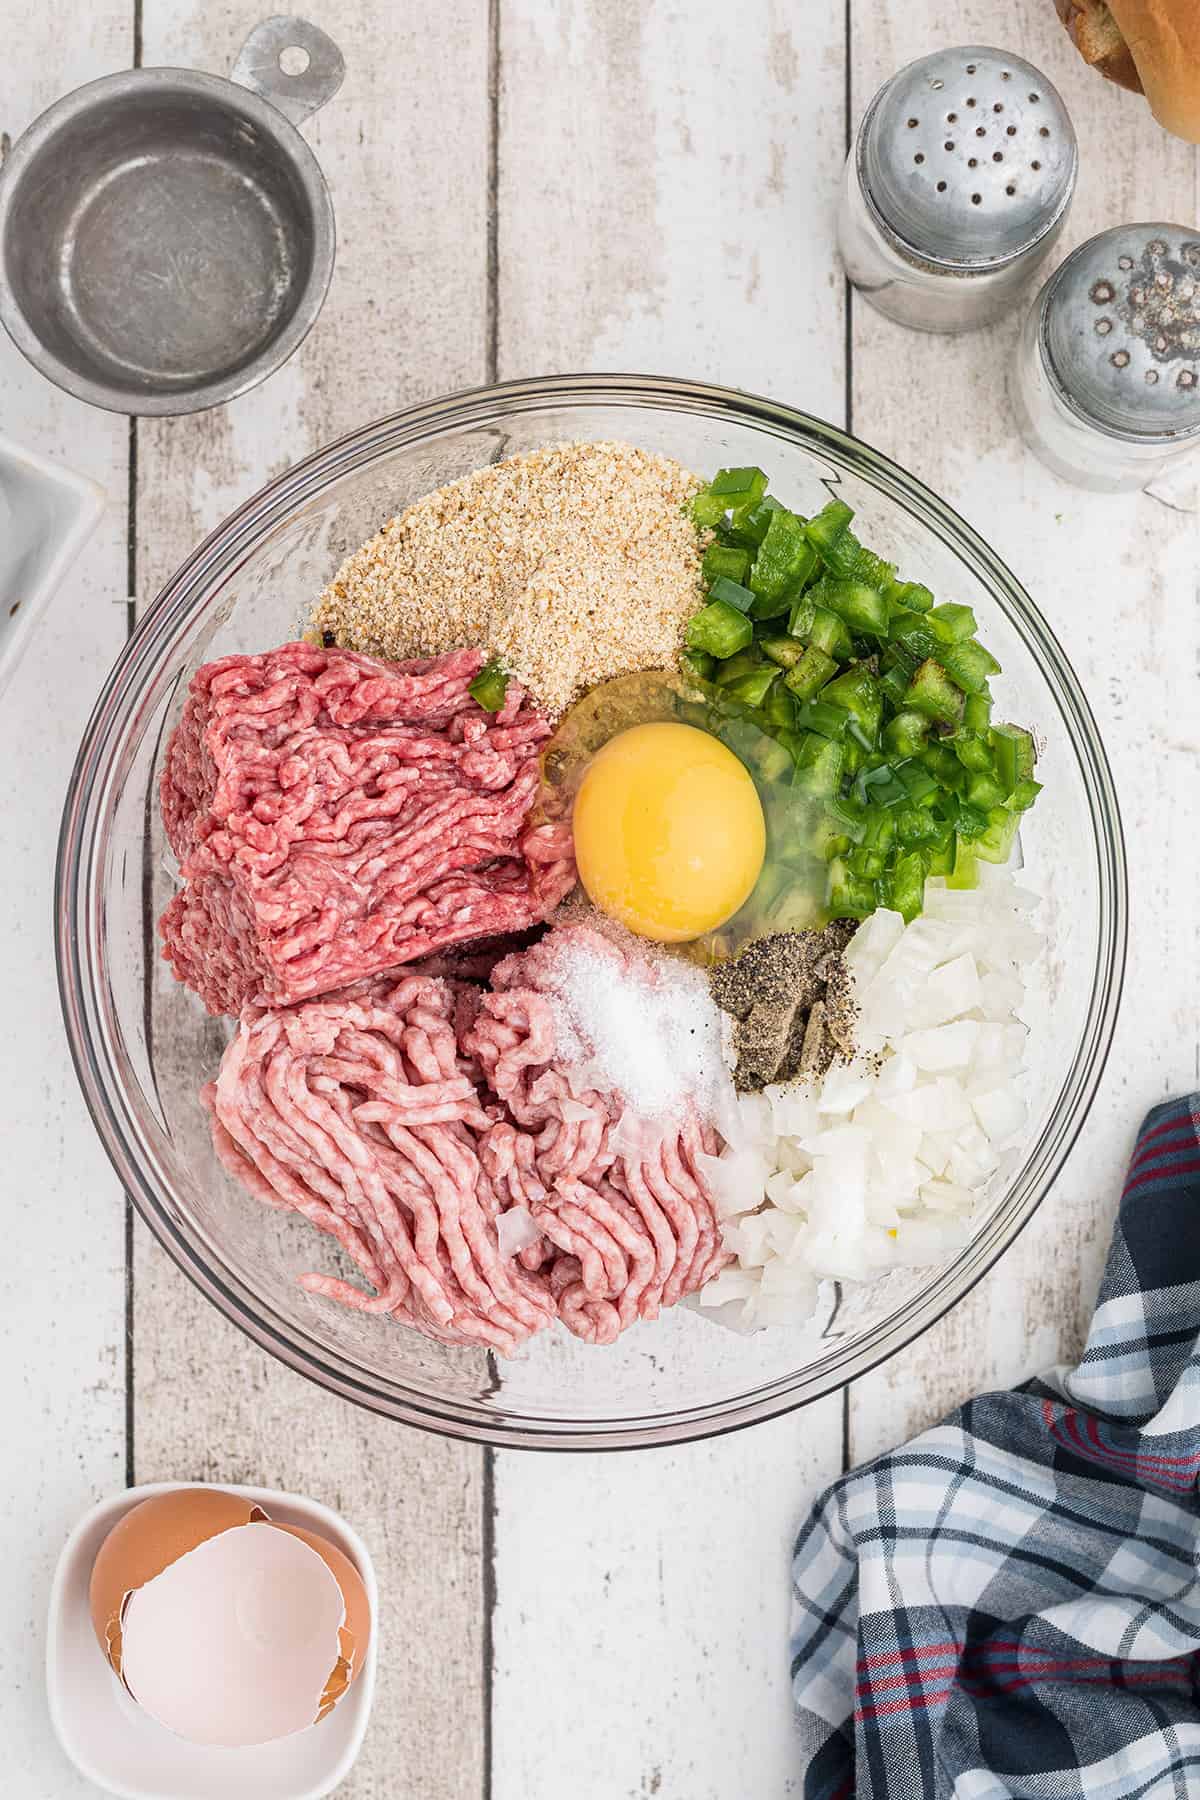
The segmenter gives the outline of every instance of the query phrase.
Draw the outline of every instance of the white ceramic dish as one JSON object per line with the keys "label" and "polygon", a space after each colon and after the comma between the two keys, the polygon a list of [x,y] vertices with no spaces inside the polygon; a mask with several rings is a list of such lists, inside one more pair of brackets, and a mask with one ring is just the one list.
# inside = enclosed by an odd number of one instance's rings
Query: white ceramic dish
{"label": "white ceramic dish", "polygon": [[193,1745],[175,1737],[139,1709],[107,1665],[92,1632],[87,1591],[94,1559],[103,1540],[119,1519],[142,1499],[197,1483],[161,1483],[132,1488],[96,1505],[75,1527],[60,1556],[52,1589],[47,1640],[47,1684],[50,1716],[62,1749],[81,1774],[99,1788],[125,1800],[285,1800],[318,1800],[332,1793],[347,1776],[361,1748],[373,1701],[378,1637],[378,1590],[370,1555],[358,1534],[336,1513],[312,1499],[277,1491],[237,1485],[227,1490],[261,1506],[273,1518],[319,1531],[339,1546],[360,1569],[371,1610],[372,1632],[365,1666],[345,1696],[325,1720],[306,1731],[269,1744],[239,1750]]}
{"label": "white ceramic dish", "polygon": [[0,435],[0,694],[4,689],[35,628],[38,619],[66,571],[97,524],[105,504],[104,492],[93,482],[41,458]]}

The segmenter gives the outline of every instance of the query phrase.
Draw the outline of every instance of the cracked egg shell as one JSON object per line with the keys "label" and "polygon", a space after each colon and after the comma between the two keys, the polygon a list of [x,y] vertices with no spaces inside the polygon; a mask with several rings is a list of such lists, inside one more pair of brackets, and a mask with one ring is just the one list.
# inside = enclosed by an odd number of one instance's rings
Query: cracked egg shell
{"label": "cracked egg shell", "polygon": [[191,1742],[240,1746],[265,1742],[305,1729],[328,1715],[364,1665],[371,1624],[365,1587],[355,1567],[340,1549],[317,1533],[272,1521],[260,1507],[219,1489],[185,1489],[147,1499],[124,1516],[102,1545],[93,1568],[90,1597],[94,1630],[106,1659],[135,1701],[167,1728]]}

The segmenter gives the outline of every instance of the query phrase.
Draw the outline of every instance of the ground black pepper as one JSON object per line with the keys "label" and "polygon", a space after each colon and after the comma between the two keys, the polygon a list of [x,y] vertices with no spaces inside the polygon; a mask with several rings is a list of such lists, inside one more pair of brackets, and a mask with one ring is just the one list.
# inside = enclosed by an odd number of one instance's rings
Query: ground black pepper
{"label": "ground black pepper", "polygon": [[842,955],[856,927],[849,921],[833,921],[822,930],[780,933],[753,941],[734,958],[711,969],[710,983],[714,1001],[734,1019],[735,1084],[740,1091],[757,1091],[771,1083],[814,1078],[824,1074],[836,1057],[848,1060],[854,1055],[854,1024],[856,1016],[851,975]]}

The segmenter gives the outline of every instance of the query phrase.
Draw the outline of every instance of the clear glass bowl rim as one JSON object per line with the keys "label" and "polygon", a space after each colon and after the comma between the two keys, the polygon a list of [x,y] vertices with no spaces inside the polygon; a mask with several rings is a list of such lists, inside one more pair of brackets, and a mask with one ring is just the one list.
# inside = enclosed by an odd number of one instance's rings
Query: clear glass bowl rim
{"label": "clear glass bowl rim", "polygon": [[[1090,706],[1061,647],[1028,593],[974,530],[924,484],[859,439],[812,415],[742,391],[673,378],[614,373],[536,377],[464,390],[401,410],[336,440],[285,471],[227,517],[180,566],[144,616],[110,673],[85,730],[64,802],[56,871],[55,934],[60,1001],[72,1059],[92,1119],[127,1195],[173,1260],[223,1314],[264,1349],[320,1386],[383,1416],[448,1436],[503,1447],[587,1451],[644,1448],[713,1436],[772,1418],[843,1388],[912,1342],[971,1290],[1016,1238],[1047,1193],[1079,1133],[1101,1079],[1118,1012],[1126,955],[1128,897],[1123,834],[1111,771]],[[603,1421],[535,1420],[487,1412],[450,1395],[437,1400],[368,1375],[272,1311],[231,1273],[214,1266],[215,1248],[179,1210],[122,1090],[116,1053],[117,1033],[104,1005],[102,868],[98,852],[106,802],[161,679],[211,591],[249,556],[258,540],[339,477],[360,471],[397,449],[450,427],[484,429],[511,411],[535,411],[549,405],[661,407],[767,428],[835,461],[889,495],[971,567],[1031,650],[1075,747],[1097,853],[1099,954],[1084,1033],[1055,1108],[1018,1181],[968,1248],[917,1296],[861,1337],[795,1372],[728,1400],[666,1415]]]}

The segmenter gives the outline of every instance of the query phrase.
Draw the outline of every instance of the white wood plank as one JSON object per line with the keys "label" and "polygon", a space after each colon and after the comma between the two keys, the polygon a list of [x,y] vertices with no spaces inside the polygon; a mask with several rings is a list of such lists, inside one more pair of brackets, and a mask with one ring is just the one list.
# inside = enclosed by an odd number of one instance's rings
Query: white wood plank
{"label": "white wood plank", "polygon": [[[840,17],[816,24],[785,4],[651,9],[630,0],[503,0],[500,225],[500,373],[625,366],[727,380],[841,416],[841,288],[828,256],[842,134]],[[1016,322],[954,344],[903,333],[855,306],[855,427],[951,497],[1012,562],[1056,622],[1096,705],[1122,790],[1134,863],[1134,955],[1115,1056],[1080,1149],[1038,1219],[974,1298],[853,1394],[853,1452],[858,1458],[907,1435],[965,1394],[1039,1368],[1077,1340],[1103,1252],[1123,1156],[1144,1105],[1196,1079],[1196,939],[1195,520],[1142,500],[1097,502],[1045,476],[1014,444],[1000,379]],[[578,1800],[654,1793],[689,1800],[800,1791],[785,1694],[786,1548],[809,1493],[840,1466],[837,1402],[715,1444],[621,1458],[496,1458],[495,1800],[563,1792]],[[4,903],[14,916],[10,1016],[45,1020],[44,1037],[5,1049],[14,1188],[0,1301],[0,1347],[21,1371],[0,1470],[12,1557],[0,1593],[31,1639],[0,1657],[0,1731],[17,1800],[79,1794],[51,1742],[40,1693],[38,1642],[52,1557],[76,1512],[123,1476],[121,1205],[74,1089],[58,1027],[48,929],[50,868],[59,797],[91,695],[122,636],[124,423],[73,405],[43,384],[0,344],[0,427],[104,480],[115,500],[100,537],[56,604],[0,716],[11,793],[29,796],[2,824],[26,877]],[[208,525],[276,469],[334,433],[405,400],[484,377],[487,365],[485,7],[459,0],[436,11],[339,0],[321,16],[347,53],[347,86],[308,130],[333,184],[342,240],[335,284],[318,330],[291,366],[227,413],[142,428],[139,590],[144,600]],[[345,1795],[459,1799],[483,1789],[482,1477],[477,1453],[412,1438],[318,1395],[259,1355],[196,1297],[138,1229],[137,1478],[176,1474],[296,1485],[342,1506],[368,1536],[380,1561],[391,1647],[367,1752]],[[1055,76],[1078,122],[1085,164],[1069,242],[1121,216],[1197,215],[1194,158],[1075,62],[1046,0],[1016,0],[1001,25],[983,0],[854,0],[854,110],[900,61],[956,37],[1006,38]],[[130,59],[129,10],[100,4],[69,34],[0,0],[6,47],[0,129],[15,132],[60,90]],[[145,60],[226,68],[258,13],[250,5],[148,0]],[[79,1246],[46,1271],[30,1193]],[[46,1294],[80,1290],[46,1332]],[[960,401],[948,433],[945,395]]]}
{"label": "white wood plank", "polygon": [[[1017,440],[1003,385],[1020,317],[956,340],[906,333],[854,301],[854,429],[918,473],[963,512],[1023,579],[1057,631],[1096,711],[1118,786],[1130,859],[1132,931],[1125,997],[1108,1070],[1087,1124],[1063,1174],[1022,1238],[974,1293],[923,1339],[852,1390],[851,1449],[856,1462],[912,1434],[970,1394],[1021,1379],[1078,1349],[1093,1301],[1130,1144],[1146,1107],[1196,1083],[1198,1070],[1195,970],[1200,964],[1200,925],[1194,899],[1200,877],[1200,786],[1197,782],[1196,679],[1200,626],[1195,604],[1198,519],[1142,496],[1100,497],[1069,486],[1043,470]],[[1048,3],[1020,0],[1000,25],[986,0],[947,9],[936,0],[855,0],[854,117],[876,86],[905,61],[945,41],[1010,43],[1051,76],[1066,100],[1080,139],[1081,179],[1062,252],[1110,224],[1133,219],[1193,220],[1196,215],[1197,153],[1158,130],[1143,103],[1096,78],[1075,55]]]}
{"label": "white wood plank", "polygon": [[[0,1741],[4,1748],[4,1790],[22,1800],[49,1794],[68,1800],[94,1791],[70,1769],[52,1737],[42,1679],[46,1614],[53,1567],[67,1533],[85,1509],[125,1480],[124,1215],[122,1195],[89,1123],[69,1062],[57,999],[52,936],[52,886],[59,813],[78,738],[105,673],[125,639],[126,422],[91,411],[46,384],[0,333],[0,431],[103,484],[111,501],[95,538],[52,601],[0,707],[0,758],[7,796],[0,812],[0,855],[8,875],[0,902],[7,1028],[0,1039],[0,1077],[4,1094],[4,1254],[0,1264],[0,1358],[6,1371],[4,1439],[0,1454],[0,1512],[5,1520],[0,1605],[9,1624],[0,1641]],[[60,92],[122,65],[130,50],[129,7],[99,0],[68,34],[49,15],[0,17],[5,48],[0,93],[0,132],[14,138]]]}
{"label": "white wood plank", "polygon": [[[841,21],[761,0],[734,8],[507,0],[501,11],[501,111],[499,141],[499,373],[507,377],[554,369],[630,369],[728,381],[839,418],[843,397],[841,288],[827,253],[842,138]],[[809,1495],[841,1470],[841,1403],[837,1397],[769,1427],[671,1451],[559,1458],[499,1453],[496,1459],[496,1578],[493,1795],[499,1800],[564,1793],[581,1800],[660,1794],[678,1800],[726,1800],[738,1793],[774,1800],[800,1787],[787,1692],[788,1547]]]}
{"label": "white wood plank", "polygon": [[[468,0],[403,13],[379,0],[341,0],[320,16],[346,56],[347,80],[334,101],[305,128],[332,187],[339,234],[338,264],[323,316],[297,357],[263,386],[221,412],[139,426],[138,595],[145,602],[177,562],[238,500],[319,443],[409,401],[485,378],[487,48],[485,11]],[[374,1717],[363,1756],[340,1793],[355,1800],[391,1800],[403,1793],[433,1800],[468,1800],[484,1790],[482,1452],[394,1427],[326,1396],[271,1361],[216,1315],[139,1228],[135,1269],[136,1446],[138,1479],[173,1476],[253,1480],[305,1491],[344,1510],[371,1546],[380,1579],[384,1643]],[[263,9],[247,0],[215,10],[182,0],[145,0],[145,61],[227,69]]]}

